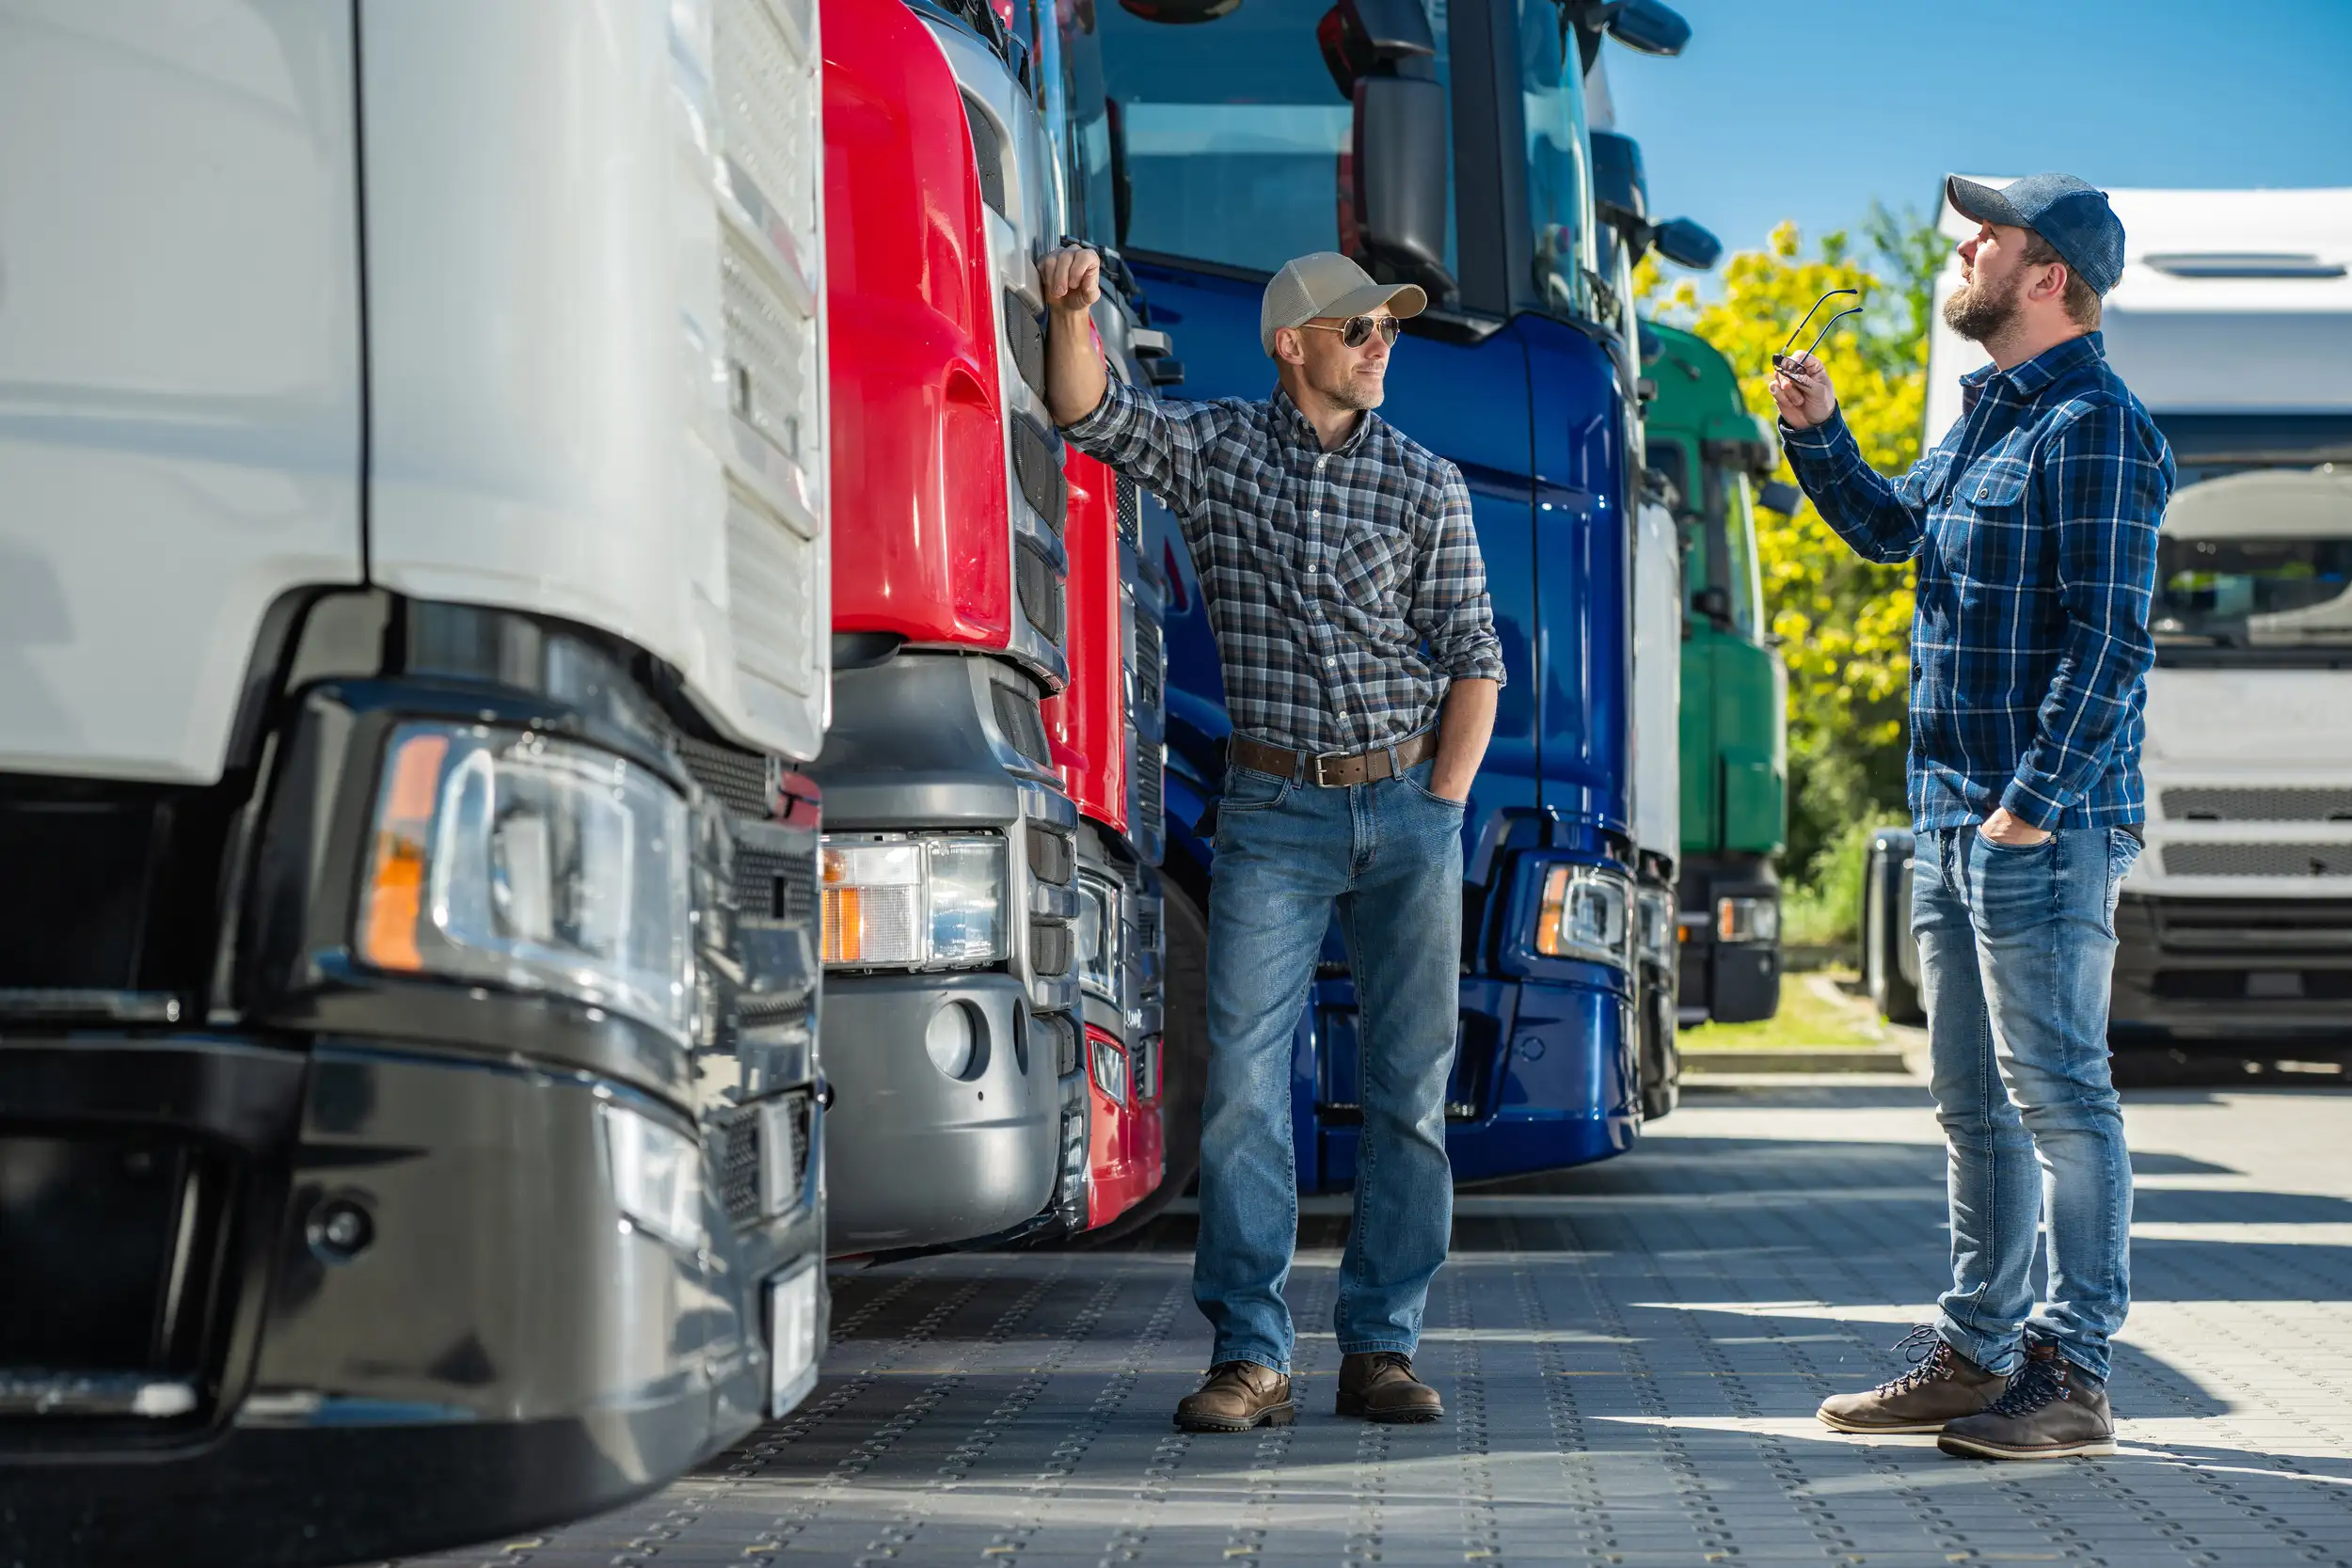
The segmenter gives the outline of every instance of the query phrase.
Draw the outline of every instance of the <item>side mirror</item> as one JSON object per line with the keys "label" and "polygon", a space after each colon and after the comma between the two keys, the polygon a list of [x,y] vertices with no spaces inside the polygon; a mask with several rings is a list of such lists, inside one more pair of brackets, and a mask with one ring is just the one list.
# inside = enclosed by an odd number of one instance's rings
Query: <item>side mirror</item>
{"label": "side mirror", "polygon": [[1804,503],[1804,494],[1797,485],[1783,481],[1768,481],[1761,484],[1757,492],[1757,504],[1768,510],[1792,517]]}
{"label": "side mirror", "polygon": [[1191,24],[1214,21],[1230,13],[1239,6],[1242,0],[1120,0],[1121,8],[1148,22],[1175,25]]}
{"label": "side mirror", "polygon": [[1690,40],[1692,29],[1687,20],[1659,0],[1626,0],[1604,23],[1609,35],[1636,52],[1661,56],[1678,55]]}
{"label": "side mirror", "polygon": [[1720,586],[1708,586],[1699,590],[1692,597],[1693,608],[1702,615],[1714,622],[1729,623],[1731,607],[1728,592]]}
{"label": "side mirror", "polygon": [[1340,0],[1317,21],[1316,37],[1323,58],[1342,96],[1353,99],[1356,83],[1379,73],[1385,66],[1397,72],[1428,75],[1430,71],[1403,70],[1407,61],[1435,60],[1436,47],[1433,31],[1420,0]]}
{"label": "side mirror", "polygon": [[1653,233],[1654,244],[1661,254],[1680,265],[1696,270],[1709,269],[1721,259],[1723,243],[1709,230],[1688,217],[1673,219],[1657,227]]}
{"label": "side mirror", "polygon": [[1443,261],[1448,186],[1446,158],[1449,111],[1445,89],[1437,82],[1396,76],[1359,77],[1355,86],[1352,166],[1358,245],[1368,261],[1424,288],[1436,303],[1454,293],[1457,284]]}
{"label": "side mirror", "polygon": [[1638,251],[1647,242],[1645,180],[1639,145],[1633,138],[1613,131],[1597,130],[1591,132],[1594,197],[1600,218],[1624,234],[1628,244]]}

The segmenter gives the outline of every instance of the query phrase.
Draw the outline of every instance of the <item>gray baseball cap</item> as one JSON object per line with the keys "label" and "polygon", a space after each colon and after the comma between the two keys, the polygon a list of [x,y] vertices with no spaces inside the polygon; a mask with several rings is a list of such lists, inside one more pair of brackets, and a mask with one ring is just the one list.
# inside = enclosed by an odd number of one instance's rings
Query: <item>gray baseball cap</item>
{"label": "gray baseball cap", "polygon": [[1288,261],[1268,283],[1262,299],[1261,345],[1269,358],[1274,356],[1275,332],[1281,327],[1296,327],[1318,317],[1343,318],[1370,313],[1385,304],[1399,318],[1414,317],[1427,307],[1425,292],[1415,284],[1378,284],[1356,262],[1339,253],[1318,252]]}
{"label": "gray baseball cap", "polygon": [[1954,176],[1947,177],[1947,198],[1956,211],[1974,221],[2029,230],[2041,236],[2093,291],[2103,297],[2118,284],[2124,266],[2124,230],[2106,193],[2069,174],[2046,173],[2025,177],[1998,189]]}

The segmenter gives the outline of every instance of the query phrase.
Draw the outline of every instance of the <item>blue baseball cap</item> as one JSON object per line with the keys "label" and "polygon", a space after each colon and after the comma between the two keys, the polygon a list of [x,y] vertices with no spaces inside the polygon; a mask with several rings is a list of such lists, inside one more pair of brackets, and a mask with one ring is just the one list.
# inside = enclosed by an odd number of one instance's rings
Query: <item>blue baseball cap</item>
{"label": "blue baseball cap", "polygon": [[2106,194],[2070,174],[2043,173],[2022,178],[1999,189],[1955,177],[1947,178],[1947,198],[1962,215],[1981,223],[2027,229],[2040,235],[2095,293],[2104,297],[2118,282],[2123,269],[2124,230],[2110,207]]}

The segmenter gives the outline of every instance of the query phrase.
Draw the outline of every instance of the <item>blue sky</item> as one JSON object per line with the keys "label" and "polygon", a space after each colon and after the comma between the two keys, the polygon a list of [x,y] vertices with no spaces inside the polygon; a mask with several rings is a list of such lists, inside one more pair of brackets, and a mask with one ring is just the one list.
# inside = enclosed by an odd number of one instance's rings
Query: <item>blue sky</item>
{"label": "blue sky", "polygon": [[1692,41],[1679,59],[1648,59],[1612,42],[1604,50],[1620,126],[1643,144],[1653,214],[1692,216],[1716,230],[1729,249],[1756,248],[1778,219],[1793,216],[1809,235],[1857,223],[1872,198],[1928,211],[1945,171],[2016,174],[2060,168],[2105,186],[2352,186],[2352,0],[1973,0],[1959,6],[1920,0],[1671,0],[1693,26]]}

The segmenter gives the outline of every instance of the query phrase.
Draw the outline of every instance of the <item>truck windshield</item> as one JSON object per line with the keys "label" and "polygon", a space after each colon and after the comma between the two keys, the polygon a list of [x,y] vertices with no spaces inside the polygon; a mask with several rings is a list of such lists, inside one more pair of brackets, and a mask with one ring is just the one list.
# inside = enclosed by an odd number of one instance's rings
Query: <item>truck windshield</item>
{"label": "truck windshield", "polygon": [[1580,55],[1564,8],[1550,0],[1518,0],[1518,53],[1527,166],[1527,204],[1533,230],[1534,287],[1548,314],[1577,318],[1587,313],[1587,279],[1597,266],[1589,203],[1588,135]]}
{"label": "truck windshield", "polygon": [[2196,477],[2174,495],[2159,537],[2157,587],[2150,627],[2160,649],[2242,650],[2273,662],[2278,652],[2303,649],[2352,652],[2352,469],[2327,463],[2315,467],[2185,466],[2184,478]]}
{"label": "truck windshield", "polygon": [[[1250,0],[1214,21],[1184,25],[1155,24],[1126,12],[1110,0],[1095,0],[1108,94],[1119,117],[1132,197],[1128,246],[1265,273],[1314,250],[1351,250],[1342,226],[1348,205],[1352,109],[1321,58],[1314,29],[1331,0]],[[1441,84],[1447,77],[1446,0],[1425,0],[1438,46],[1436,69]],[[1454,267],[1454,219],[1449,212],[1445,263]],[[1534,0],[1550,13],[1552,0]]]}
{"label": "truck windshield", "polygon": [[1058,69],[1044,94],[1048,123],[1058,151],[1069,234],[1103,245],[1117,245],[1110,122],[1094,0],[1058,0],[1053,8]]}

